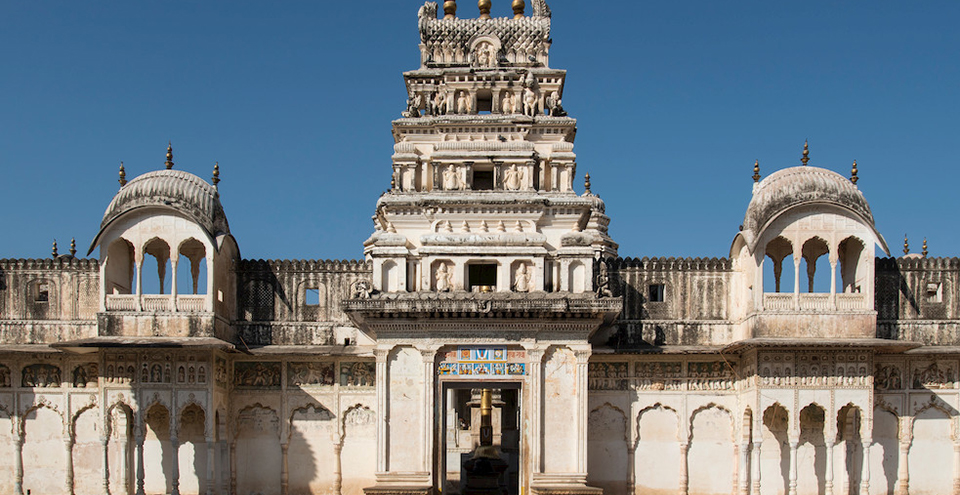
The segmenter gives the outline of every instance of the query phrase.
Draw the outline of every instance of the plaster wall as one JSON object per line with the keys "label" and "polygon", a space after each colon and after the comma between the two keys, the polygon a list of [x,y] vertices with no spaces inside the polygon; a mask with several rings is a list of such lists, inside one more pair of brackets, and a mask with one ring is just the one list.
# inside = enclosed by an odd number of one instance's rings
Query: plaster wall
{"label": "plaster wall", "polygon": [[388,466],[391,472],[416,472],[422,470],[419,453],[423,452],[423,444],[425,440],[423,424],[425,420],[422,404],[424,389],[422,360],[419,351],[408,347],[400,347],[390,353],[389,366],[388,404],[390,421],[388,427],[390,434]]}
{"label": "plaster wall", "polygon": [[578,422],[577,411],[577,396],[578,384],[576,378],[576,358],[572,350],[564,347],[553,347],[544,355],[542,395],[543,405],[543,450],[542,455],[544,473],[574,473],[577,469]]}

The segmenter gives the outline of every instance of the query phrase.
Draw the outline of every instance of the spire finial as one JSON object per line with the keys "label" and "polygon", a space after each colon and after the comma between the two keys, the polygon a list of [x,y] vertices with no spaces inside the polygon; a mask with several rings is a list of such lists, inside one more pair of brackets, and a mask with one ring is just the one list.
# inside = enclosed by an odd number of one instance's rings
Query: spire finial
{"label": "spire finial", "polygon": [[125,186],[127,182],[125,170],[123,162],[121,160],[120,164],[119,173],[119,177],[118,182],[120,183],[121,187]]}
{"label": "spire finial", "polygon": [[444,19],[454,19],[456,16],[457,5],[455,0],[446,0],[443,4],[444,15],[445,13]]}
{"label": "spire finial", "polygon": [[480,11],[480,19],[492,19],[490,14],[492,6],[492,0],[478,0],[478,7]]}
{"label": "spire finial", "polygon": [[851,174],[851,178],[850,179],[853,184],[856,185],[858,181],[858,169],[856,160],[854,160],[852,166]]}
{"label": "spire finial", "polygon": [[71,238],[70,248],[69,252],[71,257],[75,257],[77,251],[76,246],[75,238]]}
{"label": "spire finial", "polygon": [[760,173],[759,161],[758,158],[755,162],[754,167],[754,173],[752,177],[755,183],[759,182],[760,178],[761,178]]}
{"label": "spire finial", "polygon": [[927,240],[928,239],[924,238],[922,246],[922,255],[925,259],[926,258],[928,254]]}
{"label": "spire finial", "polygon": [[804,166],[806,166],[809,160],[809,151],[808,142],[806,139],[805,141],[802,154],[801,162],[802,162]]}
{"label": "spire finial", "polygon": [[512,5],[513,10],[515,18],[520,18],[524,17],[525,4],[525,0],[513,0]]}
{"label": "spire finial", "polygon": [[219,165],[218,160],[215,164],[213,171],[212,184],[216,187],[220,181],[219,175],[220,175]]}
{"label": "spire finial", "polygon": [[52,246],[52,257],[57,259],[58,255],[58,248],[56,239],[54,239]]}
{"label": "spire finial", "polygon": [[588,194],[592,194],[591,188],[590,175],[588,172],[586,175],[585,173],[585,193]]}
{"label": "spire finial", "polygon": [[166,154],[166,159],[165,166],[167,170],[173,169],[174,163],[173,161],[172,143],[168,141],[168,146]]}
{"label": "spire finial", "polygon": [[903,251],[904,255],[906,255],[910,252],[908,239],[906,234],[905,233],[904,240],[904,244]]}

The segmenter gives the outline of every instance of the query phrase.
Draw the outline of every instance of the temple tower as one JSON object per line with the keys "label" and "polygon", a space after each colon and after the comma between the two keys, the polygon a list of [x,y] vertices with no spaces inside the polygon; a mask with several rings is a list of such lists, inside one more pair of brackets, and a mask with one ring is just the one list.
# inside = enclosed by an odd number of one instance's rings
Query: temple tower
{"label": "temple tower", "polygon": [[426,2],[419,12],[421,67],[404,74],[408,97],[406,108],[392,126],[395,142],[390,190],[380,197],[373,220],[377,229],[365,243],[365,255],[373,264],[372,281],[359,283],[343,307],[357,326],[377,341],[378,443],[377,485],[367,493],[427,493],[433,490],[456,491],[446,475],[459,464],[445,449],[446,425],[458,390],[477,388],[516,391],[519,397],[518,475],[509,493],[595,492],[586,486],[587,365],[594,333],[617,316],[623,301],[612,291],[605,259],[616,255],[617,246],[608,235],[603,202],[590,191],[587,175],[584,194],[575,193],[576,155],[572,152],[577,123],[563,108],[564,70],[549,68],[551,12],[544,1],[533,1],[532,16],[525,14],[525,1],[513,1],[513,18],[490,18],[490,1],[479,1],[480,18],[458,19],[456,2],[447,0],[440,16],[437,3]]}

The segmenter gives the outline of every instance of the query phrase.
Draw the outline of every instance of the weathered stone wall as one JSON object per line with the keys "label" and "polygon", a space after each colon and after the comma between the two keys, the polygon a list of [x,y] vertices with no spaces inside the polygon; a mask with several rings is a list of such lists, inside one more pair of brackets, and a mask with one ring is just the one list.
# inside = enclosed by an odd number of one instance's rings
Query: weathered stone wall
{"label": "weathered stone wall", "polygon": [[960,258],[938,258],[902,257],[898,258],[877,258],[876,263],[876,307],[878,314],[877,337],[921,342],[930,345],[960,345],[960,326],[957,321],[960,316],[960,301],[957,296],[960,285]]}
{"label": "weathered stone wall", "polygon": [[99,263],[92,259],[79,259],[68,256],[62,256],[57,258],[41,259],[0,259],[0,342],[8,344],[47,343],[96,335],[96,314],[99,309],[97,299],[99,291]]}

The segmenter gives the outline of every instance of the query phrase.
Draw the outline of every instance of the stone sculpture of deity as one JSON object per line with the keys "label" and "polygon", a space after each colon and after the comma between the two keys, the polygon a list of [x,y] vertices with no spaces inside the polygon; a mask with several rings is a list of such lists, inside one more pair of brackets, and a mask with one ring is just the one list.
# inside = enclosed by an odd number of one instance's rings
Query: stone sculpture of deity
{"label": "stone sculpture of deity", "polygon": [[524,89],[523,101],[524,103],[524,112],[526,116],[532,117],[536,115],[537,105],[537,94],[530,88],[528,87]]}
{"label": "stone sculpture of deity", "polygon": [[440,263],[437,269],[435,283],[436,281],[436,288],[438,292],[449,292],[452,288],[452,273],[449,274],[446,263]]}
{"label": "stone sculpture of deity", "polygon": [[514,285],[513,287],[516,292],[530,292],[532,283],[532,279],[528,271],[526,263],[520,263],[514,275]]}
{"label": "stone sculpture of deity", "polygon": [[504,177],[503,181],[505,190],[518,190],[521,188],[523,181],[523,172],[517,169],[517,165],[511,165],[511,167],[504,172]]}
{"label": "stone sculpture of deity", "polygon": [[517,109],[516,98],[512,92],[506,92],[502,100],[501,107],[501,113],[508,115],[517,113]]}
{"label": "stone sculpture of deity", "polygon": [[466,91],[461,91],[458,97],[457,104],[457,114],[467,114],[471,113],[472,109],[472,103],[470,97]]}
{"label": "stone sculpture of deity", "polygon": [[442,182],[444,190],[461,190],[465,189],[465,183],[458,172],[453,165],[449,165],[442,173]]}

